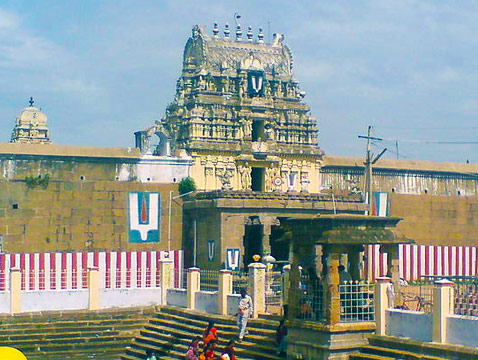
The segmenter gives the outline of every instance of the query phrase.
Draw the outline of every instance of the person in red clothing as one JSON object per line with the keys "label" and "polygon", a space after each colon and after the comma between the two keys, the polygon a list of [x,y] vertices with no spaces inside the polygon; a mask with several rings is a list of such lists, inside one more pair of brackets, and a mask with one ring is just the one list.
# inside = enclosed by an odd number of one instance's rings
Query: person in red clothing
{"label": "person in red clothing", "polygon": [[205,359],[216,359],[215,350],[215,349],[217,342],[216,340],[210,340],[205,347],[204,350]]}
{"label": "person in red clothing", "polygon": [[210,341],[215,340],[217,343],[218,341],[217,329],[214,327],[214,323],[213,322],[209,322],[207,327],[204,331],[203,336],[204,346],[206,346]]}

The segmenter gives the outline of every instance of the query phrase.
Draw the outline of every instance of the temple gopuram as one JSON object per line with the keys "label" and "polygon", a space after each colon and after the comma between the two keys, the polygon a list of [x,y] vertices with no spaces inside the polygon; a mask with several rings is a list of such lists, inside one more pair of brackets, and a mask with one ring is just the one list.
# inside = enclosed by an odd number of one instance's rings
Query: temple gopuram
{"label": "temple gopuram", "polygon": [[[236,30],[235,39],[231,39],[229,25],[225,26],[223,38],[219,37],[219,29],[216,23],[210,37],[202,26],[194,26],[184,51],[182,74],[177,83],[176,94],[172,103],[167,107],[165,117],[149,129],[136,133],[136,142],[142,153],[165,154],[176,154],[183,149],[194,159],[191,174],[200,190],[237,190],[267,192],[303,191],[315,193],[319,191],[319,178],[318,174],[323,153],[317,144],[317,120],[311,116],[309,107],[302,101],[305,96],[293,74],[293,61],[292,54],[281,34],[275,34],[271,44],[265,44],[262,29],[255,37],[250,26],[244,37],[239,24]],[[151,149],[153,134],[159,137],[159,145]]]}

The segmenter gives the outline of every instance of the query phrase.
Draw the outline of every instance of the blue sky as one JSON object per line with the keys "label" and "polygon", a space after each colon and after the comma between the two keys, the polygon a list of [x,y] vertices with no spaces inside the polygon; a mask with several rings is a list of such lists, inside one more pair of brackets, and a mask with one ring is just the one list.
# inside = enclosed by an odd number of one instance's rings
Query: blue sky
{"label": "blue sky", "polygon": [[[363,156],[365,145],[356,135],[365,134],[368,125],[374,125],[375,134],[386,139],[373,148],[377,154],[384,145],[395,151],[398,140],[400,158],[464,162],[478,162],[478,144],[445,144],[436,142],[478,142],[478,1],[385,1],[247,1],[91,0],[73,1],[1,0],[0,9],[0,142],[9,141],[15,118],[31,95],[48,116],[52,140],[59,144],[134,147],[133,132],[149,126],[164,114],[165,106],[173,99],[176,81],[182,68],[182,51],[194,24],[205,24],[210,30],[214,21],[233,24],[233,13],[240,12],[243,28],[251,24],[255,31],[261,26],[283,34],[294,55],[295,74],[307,95],[305,100],[319,121],[319,145],[330,155]],[[396,154],[388,152],[387,157],[396,159]]]}

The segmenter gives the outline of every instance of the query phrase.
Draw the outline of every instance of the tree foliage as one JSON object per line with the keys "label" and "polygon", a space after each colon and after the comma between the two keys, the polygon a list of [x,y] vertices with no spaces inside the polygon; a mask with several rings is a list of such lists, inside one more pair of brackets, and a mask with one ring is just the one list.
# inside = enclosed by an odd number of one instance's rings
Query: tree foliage
{"label": "tree foliage", "polygon": [[196,189],[196,185],[194,179],[190,177],[185,177],[187,178],[183,178],[179,183],[179,191],[180,195],[182,195],[192,191],[195,191]]}

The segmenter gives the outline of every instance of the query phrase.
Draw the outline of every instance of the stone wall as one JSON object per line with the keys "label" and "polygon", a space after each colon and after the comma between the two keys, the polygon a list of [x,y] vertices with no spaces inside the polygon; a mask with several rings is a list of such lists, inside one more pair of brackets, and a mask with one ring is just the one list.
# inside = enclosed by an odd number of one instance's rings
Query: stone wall
{"label": "stone wall", "polygon": [[[168,210],[169,192],[173,191],[177,194],[177,184],[142,184],[135,182],[119,182],[111,181],[79,182],[52,180],[46,189],[38,187],[29,189],[24,182],[0,182],[0,232],[4,237],[4,250],[11,252],[75,251],[92,250],[166,250],[168,235]],[[161,192],[161,234],[159,243],[128,243],[128,192]],[[171,249],[181,249],[181,237],[182,217],[181,206],[173,203],[171,227]]]}
{"label": "stone wall", "polygon": [[450,245],[467,245],[472,246],[478,244],[478,236],[476,229],[478,222],[478,197],[448,196],[410,195],[391,194],[389,215],[404,218],[397,226],[397,234],[411,239],[415,240],[417,244]]}

